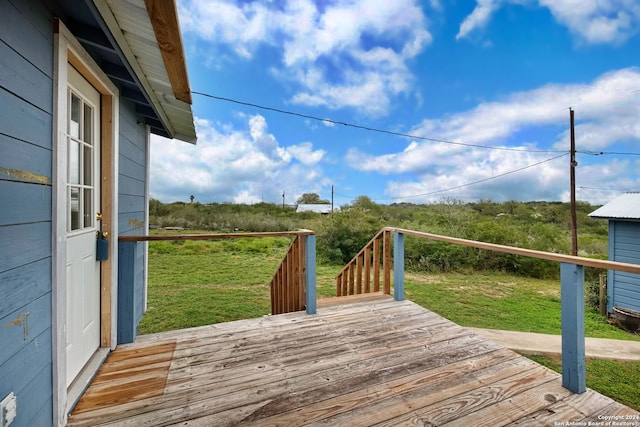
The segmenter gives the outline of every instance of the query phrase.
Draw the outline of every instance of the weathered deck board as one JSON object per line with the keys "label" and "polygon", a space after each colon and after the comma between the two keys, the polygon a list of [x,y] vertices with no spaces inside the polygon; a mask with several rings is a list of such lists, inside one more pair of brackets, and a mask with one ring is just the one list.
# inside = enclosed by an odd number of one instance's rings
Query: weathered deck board
{"label": "weathered deck board", "polygon": [[190,425],[196,426],[391,425],[551,425],[555,422],[579,421],[605,415],[638,413],[590,390],[583,395],[575,395],[562,387],[559,375],[408,301],[398,302],[379,296],[372,299],[350,299],[346,305],[319,304],[318,315],[292,313],[139,337],[136,343],[121,346],[111,354],[68,420],[70,426],[116,425],[123,426]]}

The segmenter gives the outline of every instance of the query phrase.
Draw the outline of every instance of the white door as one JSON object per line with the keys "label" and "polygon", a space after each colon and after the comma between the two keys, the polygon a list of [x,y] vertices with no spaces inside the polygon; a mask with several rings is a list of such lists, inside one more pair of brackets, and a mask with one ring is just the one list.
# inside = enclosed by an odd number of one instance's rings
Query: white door
{"label": "white door", "polygon": [[96,260],[96,232],[101,228],[97,216],[100,211],[100,136],[100,94],[69,64],[68,69],[68,98],[66,139],[68,168],[66,176],[67,234],[67,295],[66,336],[67,385],[68,387],[98,348],[100,343],[100,262]]}

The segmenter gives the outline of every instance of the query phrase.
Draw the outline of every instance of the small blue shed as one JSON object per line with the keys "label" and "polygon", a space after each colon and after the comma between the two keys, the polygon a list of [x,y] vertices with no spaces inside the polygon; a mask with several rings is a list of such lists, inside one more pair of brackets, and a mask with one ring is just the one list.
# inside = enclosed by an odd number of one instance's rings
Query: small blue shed
{"label": "small blue shed", "polygon": [[[612,261],[640,264],[640,193],[635,192],[624,194],[589,214],[590,217],[608,219],[609,226],[608,258]],[[608,276],[607,299],[607,312],[612,314],[614,306],[640,311],[640,275],[610,270]]]}
{"label": "small blue shed", "polygon": [[[175,1],[129,0],[0,0],[0,407],[16,408],[5,412],[2,426],[65,426],[69,411],[107,355],[121,341],[122,332],[134,330],[144,309],[147,252],[141,242],[135,258],[125,266],[119,265],[118,236],[144,235],[148,228],[150,134],[196,143],[189,85]],[[127,287],[118,279],[125,267],[134,278]],[[98,235],[105,237],[109,245],[105,251],[96,251]]]}

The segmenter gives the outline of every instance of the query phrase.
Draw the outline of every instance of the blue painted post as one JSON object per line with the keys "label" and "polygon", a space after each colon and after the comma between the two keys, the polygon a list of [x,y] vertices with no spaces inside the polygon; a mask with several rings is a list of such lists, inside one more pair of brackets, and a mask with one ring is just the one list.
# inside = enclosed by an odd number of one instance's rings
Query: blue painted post
{"label": "blue painted post", "polygon": [[306,275],[305,279],[306,283],[306,310],[307,314],[316,314],[316,236],[311,234],[305,236],[305,244],[306,248],[305,252],[306,256]]}
{"label": "blue painted post", "polygon": [[584,290],[584,267],[575,264],[561,263],[561,311],[562,333],[562,383],[564,387],[575,393],[584,393],[586,389],[585,339]]}
{"label": "blue painted post", "polygon": [[394,257],[393,261],[394,275],[394,298],[396,301],[400,301],[404,300],[404,233],[394,232]]}
{"label": "blue painted post", "polygon": [[118,344],[130,343],[134,341],[136,337],[137,324],[134,318],[134,290],[135,274],[136,242],[118,242],[118,301],[117,318],[118,322],[117,339]]}

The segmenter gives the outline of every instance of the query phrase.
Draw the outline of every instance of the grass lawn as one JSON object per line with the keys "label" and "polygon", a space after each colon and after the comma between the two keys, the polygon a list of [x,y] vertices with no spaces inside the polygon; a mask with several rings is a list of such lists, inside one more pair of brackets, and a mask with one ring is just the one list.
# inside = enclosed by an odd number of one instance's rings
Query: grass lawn
{"label": "grass lawn", "polygon": [[[493,272],[475,272],[471,274],[454,273],[425,275],[406,273],[405,297],[463,326],[553,334],[561,334],[560,285],[558,280],[548,280],[534,279]],[[585,331],[587,337],[605,338],[640,341],[640,335],[628,333],[611,325],[595,311],[587,309],[585,313]]]}
{"label": "grass lawn", "polygon": [[[287,251],[291,238],[253,238],[210,241],[149,242],[149,275],[148,308],[139,326],[139,334],[145,334],[262,316],[270,313],[270,297],[268,284]],[[463,326],[556,334],[560,334],[560,305],[559,284],[558,280],[539,280],[492,272],[433,274],[419,274],[407,272],[405,292],[407,298]],[[588,364],[587,386],[634,408],[640,409],[640,362],[631,363],[591,360]],[[586,336],[640,341],[640,336],[627,333],[610,325],[594,312],[586,311]],[[317,270],[317,291],[319,298],[335,296],[335,278],[342,266],[318,265]],[[554,369],[558,369],[558,361],[546,358],[531,358]]]}
{"label": "grass lawn", "polygon": [[[635,409],[640,411],[640,392],[638,389],[638,380],[640,377],[640,361],[634,362],[619,362],[606,360],[588,359],[586,368],[587,370],[587,386],[617,401]],[[560,373],[561,373],[562,366],[560,358],[547,357],[543,356],[526,356],[529,358]]]}

